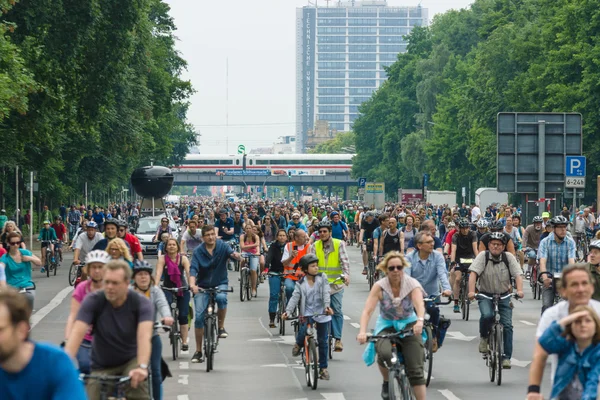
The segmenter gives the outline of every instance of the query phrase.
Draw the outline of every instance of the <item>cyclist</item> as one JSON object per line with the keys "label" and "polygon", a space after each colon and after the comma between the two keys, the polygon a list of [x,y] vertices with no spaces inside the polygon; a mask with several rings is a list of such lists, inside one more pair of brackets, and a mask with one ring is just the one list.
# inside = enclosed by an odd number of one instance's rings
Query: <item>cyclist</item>
{"label": "cyclist", "polygon": [[477,245],[478,247],[482,236],[488,233],[488,228],[489,222],[485,219],[479,219],[477,222],[477,233],[476,231],[477,237]]}
{"label": "cyclist", "polygon": [[[173,320],[169,305],[162,290],[155,286],[155,282],[152,276],[153,268],[147,261],[141,260],[137,260],[134,265],[132,275],[133,284],[131,288],[138,293],[151,300],[154,307],[155,321],[160,322],[167,326],[173,326]],[[154,328],[152,338],[152,346],[151,353],[150,368],[152,375],[152,391],[154,400],[162,400],[161,394],[162,378],[161,368],[162,342],[160,337],[156,328]]]}
{"label": "cyclist", "polygon": [[[85,259],[85,274],[89,278],[82,284],[77,285],[73,292],[70,311],[65,329],[65,344],[68,340],[74,323],[84,298],[89,294],[97,291],[103,288],[104,265],[110,261],[110,255],[102,250],[96,250],[88,253]],[[76,357],[79,367],[81,373],[89,374],[91,370],[91,364],[90,360],[91,354],[92,332],[91,328],[85,335],[77,353]]]}
{"label": "cyclist", "polygon": [[380,240],[382,233],[389,225],[389,213],[382,213],[378,218],[379,222],[379,226],[376,227],[373,233],[373,258],[377,261],[377,257],[380,255],[379,251],[380,245]]}
{"label": "cyclist", "polygon": [[388,227],[384,231],[381,236],[379,249],[378,253],[382,256],[386,254],[391,251],[398,251],[404,253],[404,234],[398,229],[397,222],[396,218],[392,217],[388,221]]}
{"label": "cyclist", "polygon": [[479,252],[483,252],[488,249],[488,244],[491,233],[496,232],[500,232],[504,234],[506,238],[506,250],[515,256],[516,256],[515,246],[509,235],[504,232],[504,227],[501,221],[495,220],[497,221],[492,221],[489,225],[490,232],[482,236],[479,242],[478,249]]}
{"label": "cyclist", "polygon": [[[276,236],[276,241],[271,244],[266,256],[266,267],[265,272],[284,273],[284,265],[282,262],[283,253],[287,242],[287,235],[284,229],[279,229]],[[269,328],[276,328],[275,320],[279,299],[281,282],[282,276],[269,276],[269,289],[270,293],[268,306],[269,320]],[[288,301],[291,296],[287,295],[288,289],[286,284],[286,297]],[[295,286],[295,281],[290,281]],[[293,292],[293,285],[292,287],[290,292]]]}
{"label": "cyclist", "polygon": [[330,215],[331,222],[332,228],[332,237],[339,240],[346,240],[348,235],[348,228],[345,222],[340,220],[340,215],[337,211],[333,211]]}
{"label": "cyclist", "polygon": [[[331,307],[334,312],[332,320],[332,334],[335,340],[335,344],[334,351],[339,352],[343,351],[342,336],[344,318],[342,308],[342,303],[344,291],[344,284],[349,286],[350,280],[349,260],[347,252],[345,242],[331,237],[331,223],[322,221],[319,225],[319,231],[320,239],[311,245],[309,250],[309,254],[316,255],[319,261],[319,271],[325,273],[331,286]],[[335,283],[342,274],[344,275],[344,283]]]}
{"label": "cyclist", "polygon": [[[440,296],[440,284],[441,282],[442,295],[448,297],[452,295],[451,286],[448,279],[445,261],[443,255],[434,250],[434,241],[431,233],[420,231],[415,237],[415,242],[416,250],[406,256],[406,260],[410,263],[410,267],[405,270],[405,274],[412,277],[418,281],[429,296],[436,297]],[[438,329],[440,317],[439,307],[433,302],[426,302],[426,310],[430,317],[430,321],[434,329],[433,346],[433,352],[437,351],[438,345]]]}
{"label": "cyclist", "polygon": [[415,225],[415,220],[414,215],[410,214],[405,217],[405,221],[406,225],[400,229],[404,236],[404,248],[407,252],[411,239],[419,232]]}
{"label": "cyclist", "polygon": [[138,238],[134,235],[128,232],[128,224],[123,220],[117,220],[118,229],[117,232],[117,237],[125,241],[129,247],[131,251],[133,258],[139,260],[143,260],[143,254],[142,250],[141,245]]}
{"label": "cyclist", "polygon": [[69,239],[70,241],[74,240],[75,233],[76,233],[81,223],[82,218],[79,210],[77,210],[75,204],[72,204],[69,211],[67,215],[67,221],[69,225]]}
{"label": "cyclist", "polygon": [[[554,232],[540,242],[539,251],[540,277],[543,272],[548,272],[551,274],[562,273],[563,268],[569,264],[573,264],[575,259],[576,247],[574,240],[567,236],[567,232],[568,220],[562,216],[555,216],[550,222],[554,228]],[[543,301],[542,313],[554,304],[555,288],[551,287],[552,279],[547,275],[543,275],[542,303]]]}
{"label": "cyclist", "polygon": [[[156,273],[154,279],[156,286],[162,281],[164,287],[171,288],[187,287],[190,280],[190,262],[188,258],[185,254],[181,254],[179,242],[173,238],[169,238],[166,243],[165,253],[158,258],[156,266]],[[180,328],[181,340],[181,351],[189,351],[188,338],[188,321],[190,298],[190,294],[189,290],[182,290],[175,294],[178,312],[178,320]],[[169,291],[165,291],[166,299],[170,305],[173,301],[173,293]]]}
{"label": "cyclist", "polygon": [[[367,340],[367,328],[372,315],[379,304],[379,314],[375,328],[375,335],[388,334],[403,330],[408,326],[413,325],[414,334],[400,339],[401,347],[408,378],[414,390],[417,400],[425,400],[426,396],[422,335],[425,313],[425,308],[423,299],[424,293],[422,286],[417,280],[404,273],[403,269],[409,266],[402,253],[390,252],[384,258],[377,268],[385,274],[385,278],[375,282],[370,292],[361,316],[359,332],[356,340],[363,345]],[[388,370],[386,365],[391,365],[392,350],[389,340],[378,340],[376,344],[370,343],[364,354],[372,354],[371,348],[375,348],[379,370],[383,378],[381,396],[384,400],[389,398],[388,377]],[[371,365],[375,359],[365,359],[366,365]]]}
{"label": "cyclist", "polygon": [[181,237],[181,251],[182,255],[186,255],[189,251],[189,254],[193,254],[195,248],[199,246],[202,242],[202,236],[201,231],[197,229],[198,227],[198,222],[194,220],[190,220],[188,223],[188,227]]}
{"label": "cyclist", "polygon": [[[232,248],[222,240],[217,239],[215,226],[206,225],[202,228],[203,242],[194,251],[190,269],[190,287],[194,294],[196,351],[191,359],[192,363],[203,363],[202,347],[204,332],[204,316],[209,300],[209,295],[205,293],[198,295],[201,288],[213,288],[218,287],[222,290],[228,290],[228,282],[227,261],[229,257],[242,261],[239,253],[234,252]],[[218,309],[218,333],[220,338],[227,338],[228,334],[224,327],[227,308],[227,293],[217,293],[216,298]]]}
{"label": "cyclist", "polygon": [[332,318],[334,312],[330,306],[331,299],[330,292],[331,289],[328,283],[328,276],[324,273],[319,271],[319,261],[318,257],[312,254],[308,254],[300,259],[301,270],[305,275],[298,283],[295,287],[292,297],[287,305],[286,310],[282,317],[286,319],[288,315],[291,315],[296,307],[299,306],[299,317],[303,318],[296,337],[296,342],[291,353],[295,358],[299,355],[304,343],[308,322],[316,323],[317,339],[319,351],[319,378],[325,380],[329,380],[330,376],[328,370],[328,346],[329,322]]}
{"label": "cyclist", "polygon": [[594,279],[594,293],[592,297],[595,300],[600,300],[600,240],[595,240],[590,243],[589,249],[588,262],[588,266],[591,274]]}
{"label": "cyclist", "polygon": [[[468,296],[470,300],[475,299],[476,282],[478,292],[490,297],[497,295],[503,296],[509,293],[511,286],[511,277],[515,278],[518,298],[524,298],[523,288],[522,271],[516,258],[511,254],[505,251],[506,245],[506,237],[500,232],[490,233],[489,250],[481,253],[477,256],[469,269],[470,273]],[[504,349],[502,364],[502,369],[510,369],[513,343],[512,308],[510,304],[510,297],[499,301],[499,307],[500,321],[504,328],[504,335],[503,339]],[[494,313],[492,300],[481,298],[478,301],[481,316],[479,327],[480,334],[479,353],[488,353],[488,334],[493,323]]]}
{"label": "cyclist", "polygon": [[57,243],[55,244],[55,248],[59,256],[60,263],[63,258],[62,255],[62,247],[63,243],[67,243],[68,240],[67,235],[67,230],[60,216],[56,216],[54,222],[51,226],[55,231],[57,238]]}
{"label": "cyclist", "polygon": [[308,243],[307,233],[301,230],[296,230],[293,237],[295,239],[286,244],[283,250],[281,261],[284,266],[284,273],[291,274],[286,277],[285,285],[286,295],[289,302],[297,281],[301,278],[302,274],[298,269],[300,259],[307,254],[310,246]]}
{"label": "cyclist", "polygon": [[291,219],[288,224],[287,228],[288,232],[291,228],[295,228],[296,230],[300,229],[306,232],[308,232],[308,231],[305,225],[300,221],[300,217],[301,217],[299,212],[293,212],[292,215]]}
{"label": "cyclist", "polygon": [[32,309],[34,304],[35,292],[31,275],[31,263],[38,266],[42,265],[42,261],[29,250],[20,248],[21,243],[23,239],[20,233],[15,231],[8,234],[7,241],[9,248],[7,253],[0,257],[0,269],[4,270],[5,282],[7,285],[20,290],[26,289],[25,295]]}
{"label": "cyclist", "polygon": [[50,254],[52,255],[51,262],[53,263],[55,262],[54,251],[55,247],[52,241],[57,241],[56,231],[50,226],[50,220],[43,220],[43,227],[40,231],[37,241],[41,241],[41,255],[42,265],[41,272],[44,274],[45,270],[44,266],[46,263],[45,247],[50,247]]}
{"label": "cyclist", "polygon": [[347,224],[348,224],[349,228],[349,240],[351,240],[355,239],[356,229],[356,225],[355,221],[356,213],[353,206],[349,205],[342,213]]}
{"label": "cyclist", "polygon": [[155,235],[152,240],[153,242],[157,242],[161,241],[162,238],[164,233],[167,233],[170,237],[172,233],[172,230],[169,219],[168,217],[162,217],[161,220],[160,224],[157,228],[156,234]]}
{"label": "cyclist", "polygon": [[[419,229],[420,232],[430,233],[434,240],[434,249],[442,254],[443,254],[443,248],[441,240],[435,236],[436,229],[435,224],[433,220],[424,220]],[[414,236],[408,241],[408,247],[406,250],[407,254],[415,250],[415,241]]]}
{"label": "cyclist", "polygon": [[362,274],[367,275],[368,256],[368,252],[374,252],[373,234],[375,230],[379,225],[379,222],[374,218],[374,214],[371,210],[365,213],[364,220],[361,221],[360,226],[359,244],[362,245],[363,270]]}
{"label": "cyclist", "polygon": [[[105,265],[104,279],[104,289],[90,294],[84,298],[64,350],[74,359],[86,333],[93,326],[93,335],[91,360],[92,374],[123,375],[131,377],[131,387],[126,390],[126,397],[133,399],[148,399],[148,386],[145,382],[148,377],[148,367],[150,360],[151,347],[147,344],[151,343],[154,320],[154,310],[151,301],[145,297],[129,289],[132,271],[129,265],[122,261],[112,260]],[[98,382],[91,381],[86,385],[89,399],[100,399],[100,388]]]}
{"label": "cyclist", "polygon": [[250,270],[250,276],[252,296],[256,298],[257,292],[257,286],[258,274],[260,247],[260,238],[254,231],[254,222],[248,221],[245,226],[245,233],[240,236],[240,246],[243,256],[248,258],[248,264],[247,266]]}
{"label": "cyclist", "polygon": [[550,213],[548,212],[544,212],[542,213],[543,227],[547,226],[550,219]]}
{"label": "cyclist", "polygon": [[513,217],[509,215],[505,219],[506,224],[504,228],[503,227],[503,232],[507,234],[512,242],[515,250],[515,254],[514,255],[518,257],[518,252],[521,248],[521,236],[519,230],[514,226],[513,221]]}
{"label": "cyclist", "polygon": [[88,253],[93,250],[94,246],[101,240],[103,239],[102,235],[97,231],[97,224],[92,221],[88,221],[86,227],[86,233],[78,235],[75,240],[74,247],[74,263],[79,264],[81,259],[85,260]]}
{"label": "cyclist", "polygon": [[[470,222],[465,218],[461,218],[458,223],[459,229],[457,233],[453,235],[450,258],[450,266],[452,267],[450,275],[454,293],[459,294],[461,283],[463,273],[467,273],[468,266],[464,266],[460,264],[460,258],[472,259],[476,257],[479,252],[477,248],[477,234],[473,231],[470,230]],[[456,313],[460,313],[460,309],[457,297],[454,301],[453,311]]]}
{"label": "cyclist", "polygon": [[234,222],[232,218],[228,217],[228,213],[226,209],[223,208],[219,210],[219,218],[214,225],[215,229],[215,233],[219,239],[221,239],[224,241],[230,241],[234,236]]}
{"label": "cyclist", "polygon": [[32,310],[29,304],[14,290],[1,290],[0,295],[0,376],[1,399],[6,400],[45,399],[62,399],[83,400],[87,398],[73,363],[63,351],[53,346],[32,341],[29,334]]}
{"label": "cyclist", "polygon": [[538,250],[542,231],[543,219],[539,216],[534,216],[530,225],[525,228],[522,242],[524,247],[527,254],[527,260],[528,265],[526,273],[527,277],[531,273],[531,269],[536,263]]}
{"label": "cyclist", "polygon": [[113,239],[117,238],[117,233],[118,227],[117,220],[113,219],[107,219],[104,224],[104,238],[97,242],[93,249],[94,250],[106,250],[109,244]]}

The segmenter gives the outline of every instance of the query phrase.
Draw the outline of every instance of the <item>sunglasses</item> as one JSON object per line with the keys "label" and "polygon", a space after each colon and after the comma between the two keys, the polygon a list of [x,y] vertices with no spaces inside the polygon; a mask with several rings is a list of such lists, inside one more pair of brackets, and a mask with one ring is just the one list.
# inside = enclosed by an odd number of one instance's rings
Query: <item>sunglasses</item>
{"label": "sunglasses", "polygon": [[8,243],[12,246],[15,245],[19,245],[23,242],[19,241],[17,242],[10,242]]}
{"label": "sunglasses", "polygon": [[387,267],[388,271],[401,271],[403,268],[403,266],[400,266],[392,265]]}
{"label": "sunglasses", "polygon": [[120,232],[124,232],[127,230],[124,228],[120,228],[119,230]]}

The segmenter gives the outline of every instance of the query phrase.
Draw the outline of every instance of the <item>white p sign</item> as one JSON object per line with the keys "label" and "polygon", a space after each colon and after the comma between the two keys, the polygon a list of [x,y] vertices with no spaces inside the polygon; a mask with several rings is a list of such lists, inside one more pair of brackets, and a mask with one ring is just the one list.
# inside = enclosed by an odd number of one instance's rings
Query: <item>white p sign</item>
{"label": "white p sign", "polygon": [[565,177],[586,177],[586,158],[583,156],[566,156],[566,166]]}

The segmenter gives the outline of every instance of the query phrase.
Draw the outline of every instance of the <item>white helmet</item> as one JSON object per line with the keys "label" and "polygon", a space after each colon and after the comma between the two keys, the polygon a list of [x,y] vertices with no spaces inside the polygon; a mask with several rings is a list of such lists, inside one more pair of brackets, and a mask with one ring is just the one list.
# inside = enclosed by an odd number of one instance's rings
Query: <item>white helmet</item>
{"label": "white helmet", "polygon": [[104,264],[108,263],[111,259],[111,257],[106,251],[100,250],[93,250],[87,254],[85,260],[85,264],[95,263],[96,262]]}
{"label": "white helmet", "polygon": [[480,228],[487,228],[489,224],[487,220],[483,219],[480,219],[477,223],[477,227]]}

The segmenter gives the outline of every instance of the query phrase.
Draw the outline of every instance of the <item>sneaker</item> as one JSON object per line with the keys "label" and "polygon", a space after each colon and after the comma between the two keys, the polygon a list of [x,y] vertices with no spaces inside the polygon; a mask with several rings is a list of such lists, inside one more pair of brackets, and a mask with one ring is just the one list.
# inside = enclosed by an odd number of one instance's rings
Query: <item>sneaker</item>
{"label": "sneaker", "polygon": [[41,273],[45,273],[46,271],[44,267],[42,267],[40,271]]}
{"label": "sneaker", "polygon": [[270,321],[269,326],[271,328],[276,328],[276,325],[274,321]]}
{"label": "sneaker", "polygon": [[384,400],[388,400],[389,398],[389,384],[388,382],[384,382],[382,385],[381,398]]}
{"label": "sneaker", "polygon": [[335,341],[334,350],[336,352],[342,352],[343,350],[343,345],[340,339],[336,339]]}
{"label": "sneaker", "polygon": [[220,328],[218,331],[219,338],[220,338],[224,339],[228,337],[228,334],[225,328]]}
{"label": "sneaker", "polygon": [[189,345],[187,344],[182,344],[181,347],[181,351],[188,351],[189,349]]}
{"label": "sneaker", "polygon": [[365,266],[362,272],[362,275],[367,275],[367,269]]}
{"label": "sneaker", "polygon": [[511,360],[509,359],[503,359],[502,364],[502,368],[505,369],[511,369]]}
{"label": "sneaker", "polygon": [[482,353],[487,353],[488,351],[488,339],[486,338],[480,338],[479,348],[479,352]]}
{"label": "sneaker", "polygon": [[191,360],[192,363],[202,363],[204,360],[201,352],[197,351],[196,351],[193,356]]}
{"label": "sneaker", "polygon": [[326,369],[321,369],[319,372],[319,378],[323,380],[330,380],[330,376],[328,370]]}
{"label": "sneaker", "polygon": [[295,344],[292,351],[292,356],[294,357],[298,357],[300,354],[301,347],[297,344]]}
{"label": "sneaker", "polygon": [[461,312],[460,307],[458,304],[455,304],[453,308],[454,313],[459,313]]}

